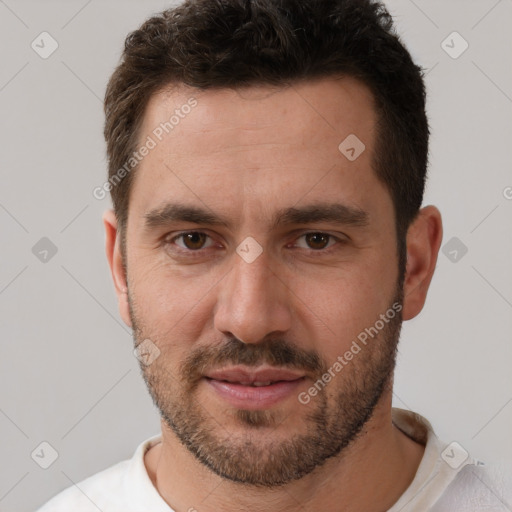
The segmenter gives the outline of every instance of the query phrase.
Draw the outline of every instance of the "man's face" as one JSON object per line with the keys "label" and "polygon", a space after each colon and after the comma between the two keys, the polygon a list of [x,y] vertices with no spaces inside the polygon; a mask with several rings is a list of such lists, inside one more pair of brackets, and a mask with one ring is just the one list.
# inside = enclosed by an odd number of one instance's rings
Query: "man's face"
{"label": "man's face", "polygon": [[[142,365],[144,378],[166,424],[200,461],[222,476],[251,484],[273,486],[304,476],[351,442],[373,411],[391,377],[402,316],[388,313],[395,302],[401,302],[394,211],[390,194],[371,169],[376,119],[369,90],[354,79],[321,80],[279,89],[263,87],[240,90],[201,91],[185,88],[155,95],[148,105],[139,138],[141,146],[149,135],[157,144],[141,162],[132,187],[127,228],[127,277],[130,310],[124,319],[133,326],[136,344],[149,340],[161,353],[149,366]],[[354,161],[361,147],[338,149],[339,144],[353,133],[366,147]],[[174,116],[171,129],[158,140],[156,129]],[[328,372],[323,386],[311,387]],[[197,102],[192,108],[183,108],[193,96]]]}

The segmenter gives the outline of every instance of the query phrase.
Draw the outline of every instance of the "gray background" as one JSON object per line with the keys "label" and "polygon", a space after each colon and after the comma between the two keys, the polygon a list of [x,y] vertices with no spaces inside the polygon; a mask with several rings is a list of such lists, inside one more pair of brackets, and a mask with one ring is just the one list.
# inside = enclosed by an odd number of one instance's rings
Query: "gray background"
{"label": "gray background", "polygon": [[[0,222],[2,243],[0,273],[1,350],[0,363],[0,511],[30,511],[67,486],[132,455],[138,443],[159,431],[159,418],[146,391],[132,349],[131,332],[120,319],[105,254],[101,215],[111,202],[94,198],[91,191],[105,181],[106,167],[102,127],[102,99],[108,78],[117,62],[125,36],[151,14],[170,5],[164,1],[48,1],[0,0],[0,67],[1,155]],[[484,461],[512,460],[511,426],[512,422],[512,266],[512,143],[511,0],[394,0],[387,3],[396,20],[398,29],[417,62],[427,69],[428,109],[432,128],[430,177],[425,204],[436,204],[443,212],[445,231],[443,247],[427,304],[421,316],[404,325],[396,378],[395,405],[425,414],[445,442],[455,441]],[[42,469],[30,455],[45,440],[60,454],[48,469]],[[60,45],[48,59],[41,58],[30,46],[46,30]],[[457,59],[447,54],[442,45],[453,54],[462,50],[462,40],[449,34],[456,30],[470,45]],[[48,245],[49,238],[58,251],[43,253]]]}

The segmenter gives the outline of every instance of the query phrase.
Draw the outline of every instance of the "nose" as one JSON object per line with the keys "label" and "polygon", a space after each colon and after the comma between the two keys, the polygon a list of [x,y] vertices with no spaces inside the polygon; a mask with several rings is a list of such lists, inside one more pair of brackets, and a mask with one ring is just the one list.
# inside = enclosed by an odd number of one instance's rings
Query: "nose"
{"label": "nose", "polygon": [[233,267],[224,280],[220,283],[214,315],[214,327],[227,336],[233,336],[247,344],[260,343],[270,336],[281,336],[290,329],[291,325],[290,291],[285,284],[285,275],[280,275],[276,268],[271,268],[267,258],[263,252],[256,260],[248,263],[236,254],[233,255]]}

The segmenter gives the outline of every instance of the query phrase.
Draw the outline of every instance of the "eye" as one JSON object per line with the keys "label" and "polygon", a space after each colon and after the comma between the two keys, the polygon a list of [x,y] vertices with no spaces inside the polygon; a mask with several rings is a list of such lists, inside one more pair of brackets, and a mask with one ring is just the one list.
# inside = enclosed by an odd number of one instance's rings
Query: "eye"
{"label": "eye", "polygon": [[316,250],[320,250],[325,249],[330,247],[336,243],[335,237],[329,234],[321,232],[311,232],[303,234],[296,240],[304,240],[304,244],[298,243],[296,245],[302,248]]}
{"label": "eye", "polygon": [[[202,232],[194,231],[182,233],[172,238],[169,242],[175,242],[180,248],[195,251],[209,247],[214,243],[209,236]],[[208,241],[209,239],[209,245],[206,245]],[[181,240],[181,243],[177,242]]]}

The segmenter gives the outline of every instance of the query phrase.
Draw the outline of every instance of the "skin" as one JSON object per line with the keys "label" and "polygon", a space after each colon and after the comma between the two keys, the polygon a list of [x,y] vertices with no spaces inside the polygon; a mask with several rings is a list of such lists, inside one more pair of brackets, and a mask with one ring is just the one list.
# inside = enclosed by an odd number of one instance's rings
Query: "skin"
{"label": "skin", "polygon": [[[123,269],[117,221],[112,210],[105,212],[106,250],[123,320],[132,328],[135,313],[140,323],[137,328],[158,345],[167,373],[178,383],[180,365],[196,347],[217,347],[230,335],[254,346],[276,334],[301,350],[315,352],[330,367],[364,328],[372,325],[389,308],[399,276],[393,203],[389,191],[371,169],[376,119],[371,92],[355,78],[310,81],[287,88],[251,87],[242,91],[224,90],[199,91],[183,86],[155,94],[148,104],[140,134],[141,142],[193,95],[199,103],[140,163],[131,192],[127,231],[127,276]],[[252,510],[281,511],[304,510],[336,510],[377,512],[389,509],[411,483],[425,449],[397,429],[391,421],[392,374],[390,380],[359,436],[343,451],[306,476],[275,488],[251,487],[222,478],[197,460],[182,444],[162,419],[162,442],[146,453],[145,462],[149,475],[162,497],[178,512],[194,508],[201,512]],[[234,443],[250,433],[252,441],[264,447],[304,432],[307,413],[315,409],[315,399],[307,406],[298,403],[296,394],[272,406],[273,428],[251,428],[235,419],[231,408],[203,382],[193,395],[216,431],[226,430]],[[404,283],[403,320],[412,319],[422,310],[436,263],[442,236],[441,215],[434,206],[422,208],[407,234],[407,267]],[[331,221],[275,227],[271,221],[279,209],[317,202],[338,202],[366,211],[369,220],[366,226],[340,225]],[[144,214],[170,200],[200,206],[229,220],[229,227],[177,222],[147,232],[144,228]],[[171,238],[179,233],[196,230],[209,234],[208,247],[193,255]],[[338,145],[350,134],[356,134],[367,148],[353,163],[340,153]],[[330,399],[346,385],[353,367],[364,368],[367,349],[327,386]],[[264,251],[249,265],[234,250],[248,235],[256,239]],[[345,242],[330,239],[331,251],[310,248],[303,234],[310,232],[325,233]],[[307,390],[314,382],[307,377],[298,391]]]}

